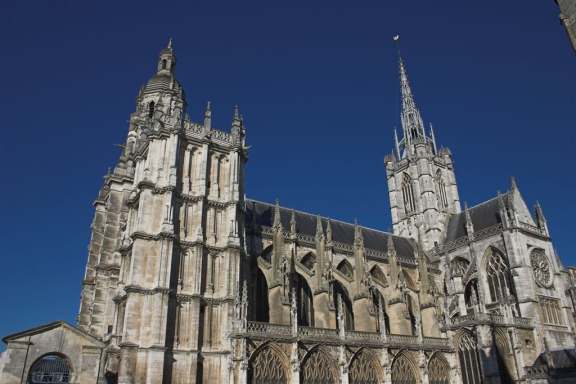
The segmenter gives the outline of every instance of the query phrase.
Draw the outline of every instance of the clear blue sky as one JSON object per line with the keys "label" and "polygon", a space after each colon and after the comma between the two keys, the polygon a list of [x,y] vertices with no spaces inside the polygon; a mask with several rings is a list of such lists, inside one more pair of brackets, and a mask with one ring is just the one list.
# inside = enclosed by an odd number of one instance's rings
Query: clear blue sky
{"label": "clear blue sky", "polygon": [[2,167],[0,238],[0,336],[60,318],[74,323],[77,312],[93,212],[91,205],[108,167],[113,166],[127,131],[127,123],[139,88],[153,73],[158,53],[172,35],[178,59],[177,76],[187,92],[190,116],[199,121],[205,101],[212,100],[216,127],[229,129],[233,104],[239,103],[247,125],[250,157],[247,167],[247,192],[250,197],[272,202],[277,196],[284,205],[384,229],[390,228],[383,158],[392,148],[392,129],[399,124],[399,96],[397,58],[391,37],[399,32],[417,103],[426,122],[433,122],[439,142],[453,151],[461,197],[472,206],[508,188],[509,175],[516,175],[522,194],[531,206],[537,198],[542,203],[557,249],[567,265],[576,263],[574,236],[575,200],[575,89],[576,57],[559,22],[555,1],[357,1],[256,2],[190,1],[186,2],[4,1],[0,6],[0,72],[3,76],[0,88],[0,159]]}

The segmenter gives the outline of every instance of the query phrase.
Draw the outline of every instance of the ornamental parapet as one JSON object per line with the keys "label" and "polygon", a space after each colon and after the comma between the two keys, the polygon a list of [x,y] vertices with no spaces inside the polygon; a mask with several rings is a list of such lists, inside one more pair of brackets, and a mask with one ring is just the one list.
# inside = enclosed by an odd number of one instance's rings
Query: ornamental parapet
{"label": "ornamental parapet", "polygon": [[321,328],[301,326],[297,327],[296,333],[292,326],[252,321],[244,322],[235,322],[232,337],[242,337],[265,340],[272,339],[276,340],[314,342],[319,342],[337,345],[369,345],[374,347],[407,348],[421,350],[451,350],[449,339],[445,338],[423,337],[421,342],[417,336],[405,335],[384,335],[378,332],[352,331],[345,331],[344,335],[340,335],[336,329]]}
{"label": "ornamental parapet", "polygon": [[520,328],[533,328],[532,318],[514,317],[511,320],[500,314],[484,313],[477,313],[475,314],[468,314],[463,316],[459,316],[451,320],[451,324],[452,328],[457,328],[467,326],[482,325],[510,326]]}

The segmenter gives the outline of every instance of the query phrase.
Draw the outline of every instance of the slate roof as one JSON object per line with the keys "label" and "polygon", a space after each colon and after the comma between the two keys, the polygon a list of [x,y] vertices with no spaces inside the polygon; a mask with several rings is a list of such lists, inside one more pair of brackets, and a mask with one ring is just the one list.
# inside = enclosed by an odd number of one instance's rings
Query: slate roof
{"label": "slate roof", "polygon": [[[364,243],[365,248],[375,250],[386,253],[388,237],[392,236],[395,248],[399,259],[415,260],[415,254],[412,241],[406,238],[395,236],[389,233],[361,226]],[[274,209],[274,204],[265,203],[249,199],[246,199],[246,206],[247,212],[246,223],[247,227],[254,223],[259,226],[272,227],[273,223]],[[333,241],[351,245],[354,243],[354,224],[348,223],[333,219],[321,217],[324,232],[326,232],[327,222],[329,219],[331,224]],[[314,237],[316,233],[317,216],[313,214],[298,211],[294,211],[295,215],[297,232]],[[292,209],[280,207],[280,213],[282,226],[287,231],[290,227],[290,221]]]}
{"label": "slate roof", "polygon": [[[498,197],[494,197],[469,209],[474,231],[479,231],[494,225],[501,223],[499,211]],[[466,224],[465,211],[460,212],[460,213],[452,215],[448,220],[446,242],[454,240],[467,235],[466,230]],[[508,199],[510,192],[506,192],[502,197],[507,207],[508,205]]]}

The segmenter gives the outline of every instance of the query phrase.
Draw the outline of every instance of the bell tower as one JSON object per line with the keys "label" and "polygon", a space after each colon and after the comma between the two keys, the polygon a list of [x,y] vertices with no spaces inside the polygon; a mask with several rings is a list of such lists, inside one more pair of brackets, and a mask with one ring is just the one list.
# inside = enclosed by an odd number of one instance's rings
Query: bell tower
{"label": "bell tower", "polygon": [[410,237],[417,240],[418,234],[418,226],[422,225],[424,247],[429,249],[444,239],[448,216],[461,211],[451,152],[446,147],[438,150],[432,125],[427,133],[419,110],[415,102],[404,61],[400,55],[399,60],[399,68],[401,95],[401,113],[402,137],[400,141],[395,131],[395,150],[384,158],[385,163],[393,229],[395,235]]}

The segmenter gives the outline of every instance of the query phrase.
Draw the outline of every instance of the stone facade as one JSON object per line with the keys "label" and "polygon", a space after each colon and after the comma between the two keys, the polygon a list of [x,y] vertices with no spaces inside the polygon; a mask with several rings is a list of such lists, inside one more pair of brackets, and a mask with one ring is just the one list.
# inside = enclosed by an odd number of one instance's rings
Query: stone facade
{"label": "stone facade", "polygon": [[392,214],[393,234],[373,229],[245,198],[244,171],[248,153],[244,121],[236,106],[228,133],[212,127],[209,103],[200,124],[187,117],[185,93],[175,77],[176,58],[171,42],[160,54],[156,73],[138,93],[135,112],[131,114],[127,139],[116,168],[108,174],[94,204],[95,212],[77,326],[55,323],[6,337],[7,350],[0,359],[0,384],[43,382],[100,383],[409,383],[435,384],[456,383],[560,382],[551,366],[556,352],[574,348],[574,308],[576,301],[576,272],[565,269],[555,254],[541,206],[530,213],[514,179],[508,191],[474,207],[461,207],[451,151],[438,147],[432,128],[427,133],[410,86],[404,61],[400,60],[400,79],[402,94],[402,138],[395,137],[395,150],[384,159]]}
{"label": "stone facade", "polygon": [[560,14],[559,16],[562,24],[565,28],[570,41],[573,48],[576,52],[576,0],[555,0],[558,5],[560,9]]}

